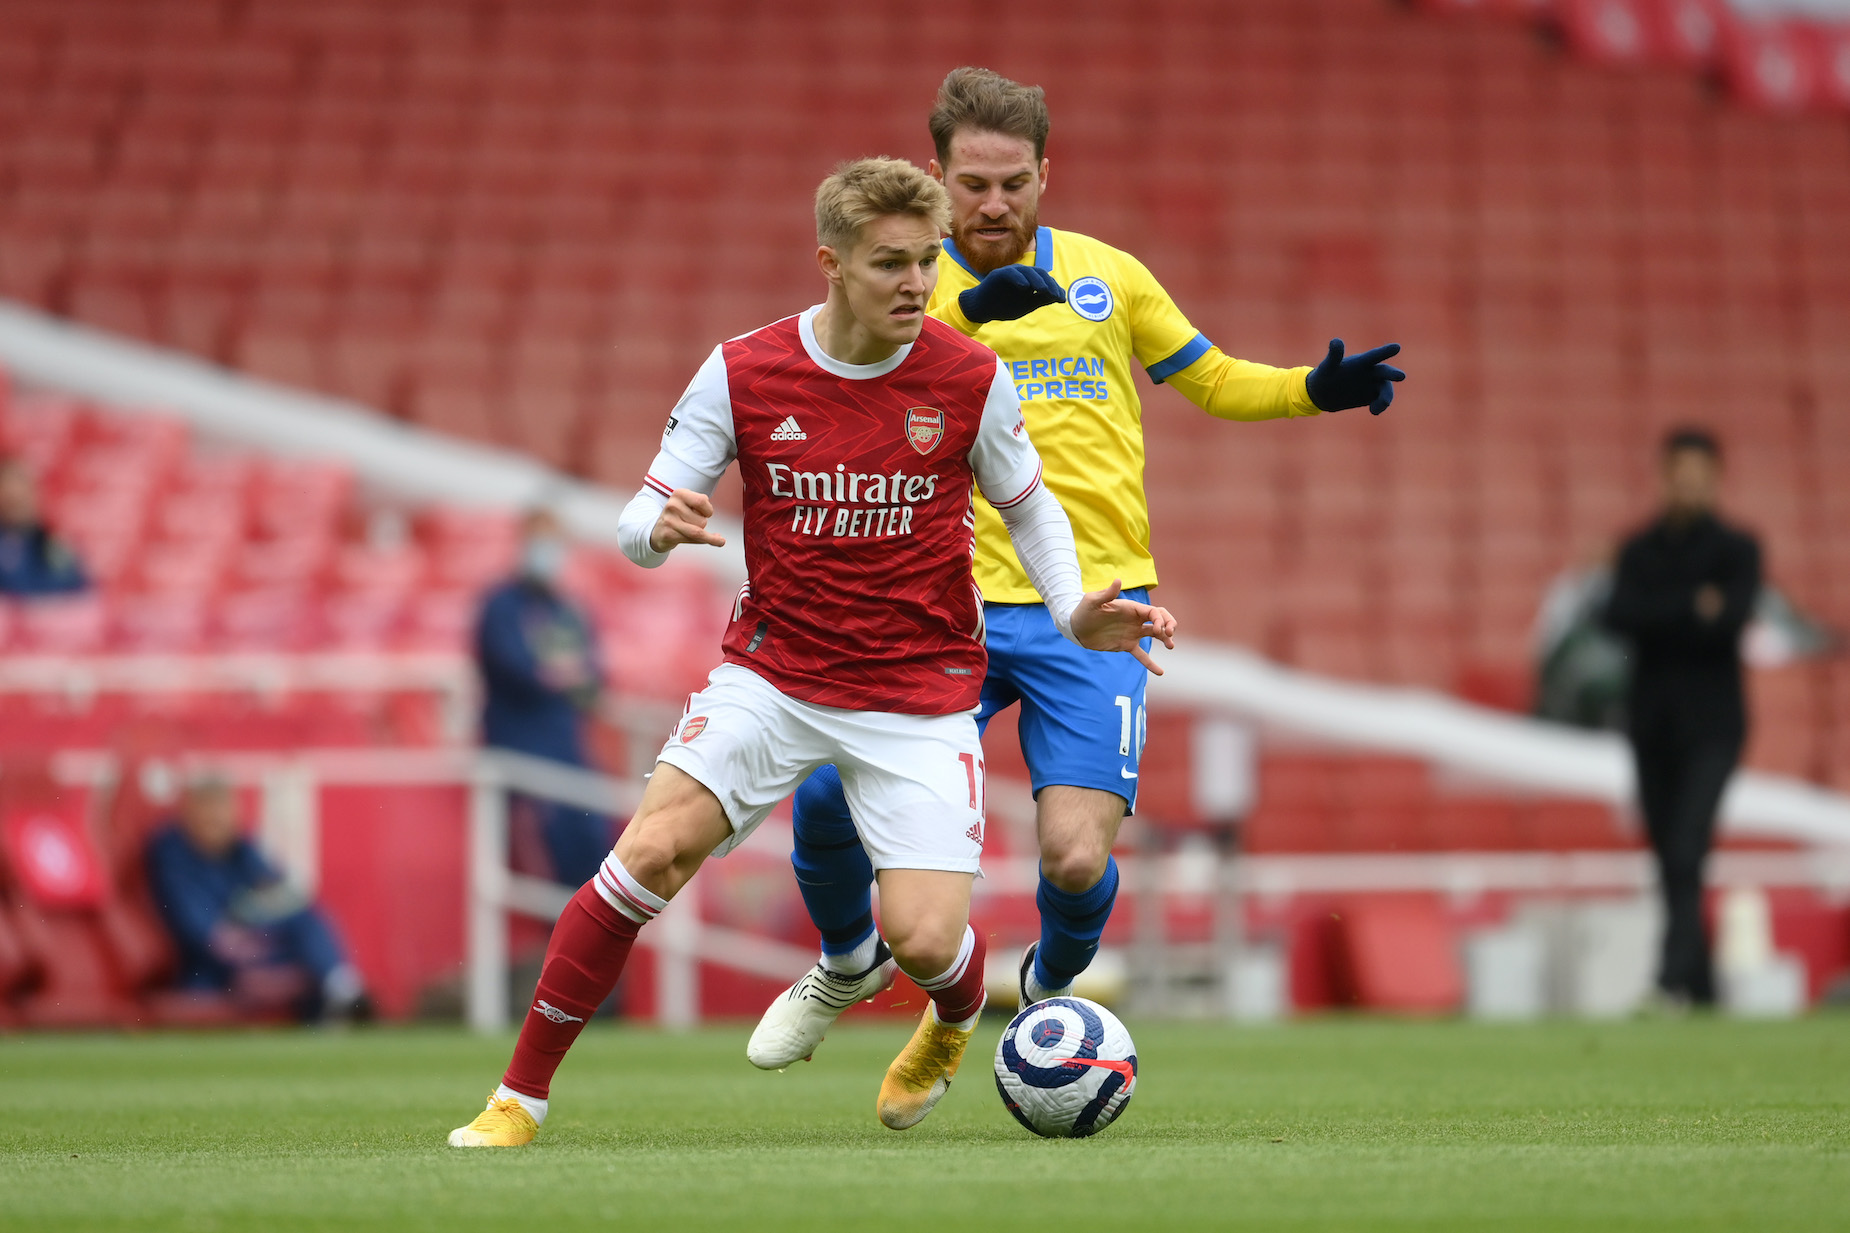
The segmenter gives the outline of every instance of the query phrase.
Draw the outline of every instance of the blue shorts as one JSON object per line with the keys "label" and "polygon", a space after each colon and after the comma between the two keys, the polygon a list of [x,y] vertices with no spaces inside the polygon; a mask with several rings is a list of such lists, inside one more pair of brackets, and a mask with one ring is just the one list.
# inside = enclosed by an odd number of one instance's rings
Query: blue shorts
{"label": "blue shorts", "polygon": [[[1145,700],[1148,671],[1131,653],[1098,653],[1077,646],[1058,633],[1044,604],[985,604],[988,664],[977,720],[980,731],[996,713],[1019,701],[1020,743],[1035,795],[1051,784],[1104,790],[1125,798],[1127,814],[1134,808],[1146,727]],[[1125,590],[1124,597],[1147,604],[1147,589]]]}

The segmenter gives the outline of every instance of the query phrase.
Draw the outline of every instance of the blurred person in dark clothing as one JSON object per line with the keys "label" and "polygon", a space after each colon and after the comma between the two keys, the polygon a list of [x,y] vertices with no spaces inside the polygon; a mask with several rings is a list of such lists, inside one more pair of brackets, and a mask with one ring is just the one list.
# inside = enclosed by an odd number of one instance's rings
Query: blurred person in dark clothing
{"label": "blurred person in dark clothing", "polygon": [[[587,714],[596,709],[602,689],[602,668],[592,624],[559,586],[570,548],[560,521],[550,510],[531,511],[524,519],[519,573],[487,594],[476,626],[474,646],[485,687],[482,740],[487,747],[522,753],[576,767],[588,767],[583,730]],[[578,886],[592,878],[615,841],[610,821],[599,814],[557,803],[517,797],[515,808],[536,821],[556,880]]]}
{"label": "blurred person in dark clothing", "polygon": [[90,583],[74,553],[46,528],[41,518],[35,479],[23,460],[0,458],[0,595],[37,596],[84,592]]}
{"label": "blurred person in dark clothing", "polygon": [[152,895],[179,952],[181,989],[226,991],[256,1011],[288,1008],[304,1019],[365,1018],[371,1013],[361,978],[325,916],[271,866],[239,829],[234,792],[224,781],[207,777],[189,784],[182,797],[177,818],[151,836],[144,856]]}
{"label": "blurred person in dark clothing", "polygon": [[1629,641],[1633,668],[1626,706],[1641,805],[1656,860],[1668,916],[1657,988],[1666,1005],[1712,1005],[1715,994],[1709,943],[1702,915],[1703,873],[1721,797],[1740,757],[1747,726],[1740,647],[1742,632],[1755,610],[1761,579],[1761,552],[1755,538],[1716,517],[1722,455],[1714,436],[1690,427],[1669,433],[1662,450],[1663,509],[1658,518],[1623,545],[1605,612],[1606,626]]}

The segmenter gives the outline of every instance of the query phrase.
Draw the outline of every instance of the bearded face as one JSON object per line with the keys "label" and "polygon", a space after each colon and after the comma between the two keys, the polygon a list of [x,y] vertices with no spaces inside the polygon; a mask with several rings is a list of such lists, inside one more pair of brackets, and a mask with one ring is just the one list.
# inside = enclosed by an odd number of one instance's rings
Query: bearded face
{"label": "bearded face", "polygon": [[954,218],[952,232],[954,244],[978,275],[985,275],[995,269],[1018,262],[1032,248],[1038,225],[1038,201],[1030,201],[1024,209],[1011,209],[1000,218],[985,217],[979,212],[968,218]]}
{"label": "bearded face", "polygon": [[1038,202],[1045,182],[1046,160],[1037,161],[1032,143],[1009,135],[982,131],[959,131],[951,139],[947,165],[940,167],[935,159],[932,167],[945,184],[952,201],[952,239],[965,261],[980,275],[1020,260],[1033,245],[1038,223]]}

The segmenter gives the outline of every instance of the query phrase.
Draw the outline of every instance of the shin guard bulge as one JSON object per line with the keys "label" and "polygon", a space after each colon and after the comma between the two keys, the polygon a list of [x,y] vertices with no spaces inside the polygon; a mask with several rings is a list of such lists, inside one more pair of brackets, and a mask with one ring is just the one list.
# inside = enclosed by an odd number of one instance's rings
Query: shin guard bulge
{"label": "shin guard bulge", "polygon": [[502,1083],[513,1092],[547,1099],[553,1075],[594,1011],[614,989],[642,925],[659,913],[666,902],[641,887],[611,854],[595,877],[576,892],[554,927],[533,1001],[523,1022],[515,1051]]}
{"label": "shin guard bulge", "polygon": [[838,770],[832,765],[819,768],[799,788],[793,800],[793,845],[792,864],[807,911],[819,931],[825,956],[848,955],[872,940],[874,933],[871,893],[874,872],[852,821]]}

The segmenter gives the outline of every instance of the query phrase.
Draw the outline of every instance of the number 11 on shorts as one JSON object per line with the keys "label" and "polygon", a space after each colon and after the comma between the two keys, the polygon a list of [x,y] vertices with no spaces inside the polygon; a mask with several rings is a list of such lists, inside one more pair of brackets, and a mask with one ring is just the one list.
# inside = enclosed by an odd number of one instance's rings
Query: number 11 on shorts
{"label": "number 11 on shorts", "polygon": [[974,810],[983,811],[985,798],[984,762],[982,758],[970,752],[962,752],[958,756],[966,772],[969,788],[969,806]]}

